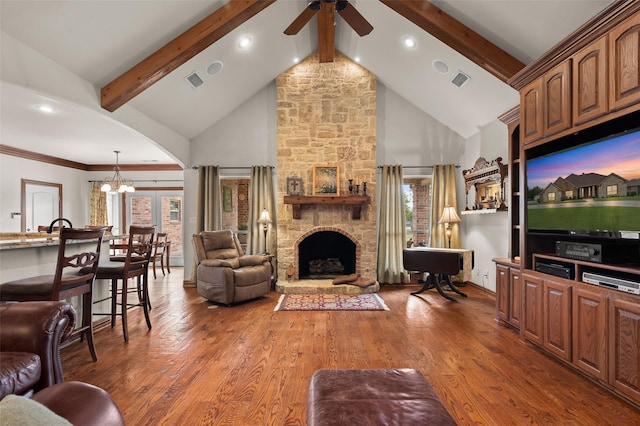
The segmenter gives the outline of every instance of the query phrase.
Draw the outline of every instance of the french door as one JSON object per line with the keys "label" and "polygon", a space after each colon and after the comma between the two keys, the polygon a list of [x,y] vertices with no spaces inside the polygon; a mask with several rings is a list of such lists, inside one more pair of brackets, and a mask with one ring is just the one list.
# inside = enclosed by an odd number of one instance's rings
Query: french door
{"label": "french door", "polygon": [[168,240],[171,242],[170,247],[170,265],[175,266],[183,266],[183,245],[182,241],[183,229],[183,191],[165,190],[157,191],[137,191],[133,193],[127,193],[126,199],[127,213],[126,211],[127,227],[131,225],[148,226],[156,226],[156,232],[163,232],[168,234]]}

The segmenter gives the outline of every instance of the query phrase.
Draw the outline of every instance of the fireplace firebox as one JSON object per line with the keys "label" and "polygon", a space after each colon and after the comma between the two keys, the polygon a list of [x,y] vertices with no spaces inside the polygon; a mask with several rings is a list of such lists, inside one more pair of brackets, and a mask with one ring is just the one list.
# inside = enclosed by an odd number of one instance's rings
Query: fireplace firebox
{"label": "fireplace firebox", "polygon": [[319,231],[308,236],[298,245],[298,257],[299,279],[323,279],[334,278],[340,275],[356,273],[356,244],[346,236],[338,232],[332,231]]}

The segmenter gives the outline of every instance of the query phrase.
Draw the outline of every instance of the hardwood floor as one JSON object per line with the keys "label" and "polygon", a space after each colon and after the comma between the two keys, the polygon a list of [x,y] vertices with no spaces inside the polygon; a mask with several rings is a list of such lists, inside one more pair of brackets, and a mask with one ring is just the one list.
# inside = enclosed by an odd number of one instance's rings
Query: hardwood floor
{"label": "hardwood floor", "polygon": [[182,268],[173,268],[171,274],[151,282],[152,330],[148,331],[140,308],[131,310],[129,317],[129,343],[124,343],[119,320],[114,329],[107,327],[97,331],[95,342],[99,360],[92,363],[86,343],[75,343],[61,350],[66,379],[89,382],[107,390],[119,406],[128,425],[305,425],[308,383],[313,372],[321,368],[376,368],[409,367],[419,369],[431,384],[445,406],[460,425],[625,425],[640,424],[640,412],[519,339],[516,332],[494,321],[494,298],[469,285],[463,289],[470,296],[457,303],[448,302],[432,290],[418,297],[408,294],[416,288],[383,286],[380,293],[391,311],[343,312],[273,312],[279,294],[274,292],[263,298],[233,307],[214,307],[197,295],[195,289],[182,287]]}

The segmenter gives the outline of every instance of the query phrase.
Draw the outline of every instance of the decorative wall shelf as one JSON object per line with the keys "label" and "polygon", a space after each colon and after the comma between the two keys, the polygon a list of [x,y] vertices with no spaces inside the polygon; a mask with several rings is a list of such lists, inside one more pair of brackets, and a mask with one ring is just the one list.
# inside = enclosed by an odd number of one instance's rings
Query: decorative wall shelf
{"label": "decorative wall shelf", "polygon": [[[462,171],[465,183],[465,212],[470,211],[475,211],[484,212],[488,210],[507,210],[504,181],[508,174],[508,169],[507,165],[502,164],[502,158],[498,157],[489,163],[485,158],[479,157],[476,161],[473,168]],[[468,199],[469,191],[472,186],[475,190],[475,199],[473,204],[474,210],[469,207]],[[485,214],[483,213],[473,213],[476,214]]]}
{"label": "decorative wall shelf", "polygon": [[494,209],[489,209],[471,210],[467,210],[461,211],[462,216],[463,215],[480,215],[497,213],[499,211],[506,211],[506,209],[504,210],[500,210],[493,208]]}
{"label": "decorative wall shelf", "polygon": [[363,205],[368,205],[372,202],[369,196],[284,196],[284,204],[291,204],[293,208],[292,215],[294,219],[301,219],[301,209],[302,205],[348,205],[352,207],[352,219],[359,220],[361,216],[361,210]]}

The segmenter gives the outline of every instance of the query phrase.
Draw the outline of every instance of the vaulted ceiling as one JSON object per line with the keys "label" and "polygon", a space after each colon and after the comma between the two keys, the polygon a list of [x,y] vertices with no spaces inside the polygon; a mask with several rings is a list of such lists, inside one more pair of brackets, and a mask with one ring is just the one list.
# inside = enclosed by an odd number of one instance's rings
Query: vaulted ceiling
{"label": "vaulted ceiling", "polygon": [[[334,48],[374,73],[381,83],[461,135],[467,138],[518,102],[518,95],[504,81],[606,7],[611,1],[445,0],[428,2],[412,0],[352,0],[349,5],[373,26],[371,33],[360,37],[335,9],[336,3],[320,1],[320,10],[293,36],[283,32],[308,7],[304,0],[219,1],[185,0],[162,1],[64,0],[34,1],[0,0],[0,23],[2,31],[66,68],[96,88],[96,102],[109,111],[117,111],[124,103],[189,140],[204,131],[266,86],[279,74],[318,49],[328,63]],[[28,124],[34,111],[24,112],[22,106],[44,95],[3,83],[0,121],[3,145],[18,140],[22,148],[89,164],[104,163],[104,156],[96,157],[94,143],[119,149],[113,137],[129,151],[123,162],[136,163],[152,159],[165,164],[174,161],[171,155],[148,139],[99,117],[41,124],[52,128],[34,132]],[[204,83],[194,90],[184,78],[195,71]],[[70,114],[88,114],[83,109],[58,99],[60,108],[68,109]],[[450,82],[460,71],[471,78],[462,88]],[[251,46],[239,49],[238,40],[245,35],[251,38]],[[443,74],[433,67],[436,60],[448,65],[449,71]],[[414,49],[402,46],[404,37],[412,37],[416,42]],[[105,132],[95,132],[104,125]]]}

